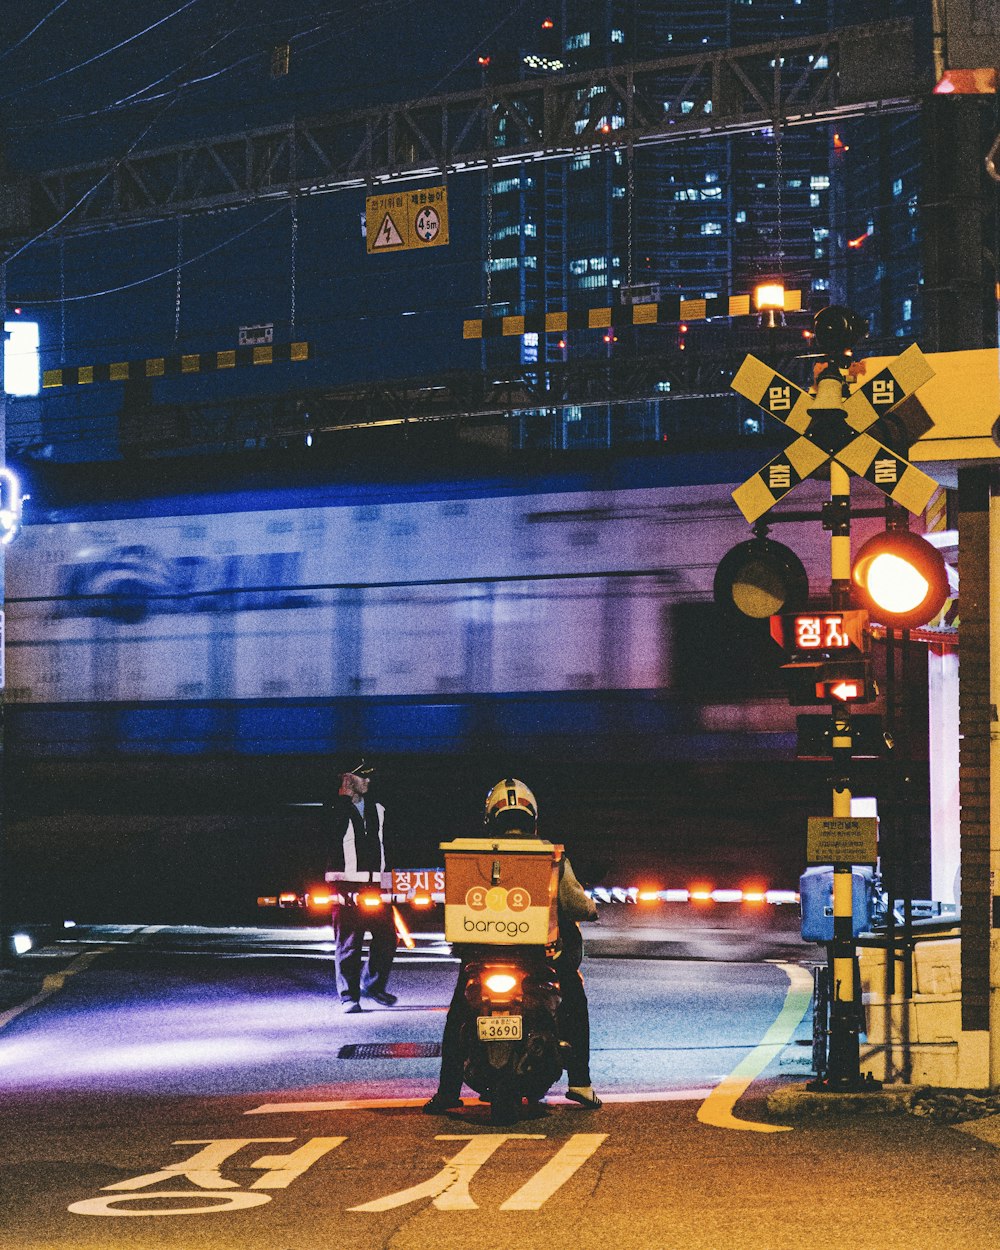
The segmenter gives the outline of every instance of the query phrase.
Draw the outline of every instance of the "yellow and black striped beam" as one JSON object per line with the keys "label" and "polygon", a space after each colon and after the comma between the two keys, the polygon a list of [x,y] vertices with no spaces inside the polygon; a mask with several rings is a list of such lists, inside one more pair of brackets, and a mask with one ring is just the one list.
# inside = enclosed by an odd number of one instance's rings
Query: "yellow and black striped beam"
{"label": "yellow and black striped beam", "polygon": [[[940,533],[956,528],[955,519],[949,514],[958,506],[954,493],[949,498],[949,491],[943,486],[929,503],[925,512],[925,534]],[[957,628],[959,624],[959,599],[952,594],[945,602],[937,616],[928,623],[928,628],[953,627]]]}
{"label": "yellow and black striped beam", "polygon": [[[527,333],[561,333],[578,330],[608,329],[659,324],[674,324],[717,317],[750,316],[752,311],[750,294],[693,299],[670,297],[655,303],[640,303],[598,308],[471,319],[463,321],[463,339],[477,339],[523,335]],[[785,292],[785,311],[801,310],[801,291]]]}
{"label": "yellow and black striped beam", "polygon": [[240,347],[228,350],[148,358],[144,360],[63,367],[43,371],[42,389],[62,388],[105,382],[124,382],[220,371],[251,365],[304,361],[309,359],[309,344],[305,342]]}

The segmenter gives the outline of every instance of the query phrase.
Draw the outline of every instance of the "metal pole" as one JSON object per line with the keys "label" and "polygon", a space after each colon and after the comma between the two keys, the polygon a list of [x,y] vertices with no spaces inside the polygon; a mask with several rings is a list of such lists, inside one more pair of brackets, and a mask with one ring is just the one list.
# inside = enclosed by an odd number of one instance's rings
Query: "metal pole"
{"label": "metal pole", "polygon": [[898,811],[896,805],[895,749],[896,717],[895,629],[890,625],[886,629],[886,682],[885,703],[886,717],[885,738],[887,753],[884,779],[887,786],[889,805],[888,831],[892,836],[888,857],[885,850],[888,840],[885,834],[881,834],[882,883],[887,895],[885,992],[888,999],[895,993],[895,947],[896,943],[895,898],[899,869],[899,848],[895,827]]}
{"label": "metal pole", "polygon": [[[830,1051],[826,1085],[832,1089],[845,1089],[860,1086],[859,1030],[856,1007],[855,958],[853,923],[853,865],[838,862],[834,867],[833,892],[833,941],[831,945],[831,998]],[[849,605],[850,568],[850,543],[849,518],[850,479],[847,471],[834,460],[831,464],[831,513],[833,520],[831,539],[831,596],[833,608]],[[832,751],[834,775],[833,781],[832,814],[834,818],[849,818],[851,814],[850,770],[853,745],[849,710],[845,709],[833,715]],[[820,378],[817,389],[818,404],[824,397],[829,407],[841,404],[842,386],[839,375]]]}

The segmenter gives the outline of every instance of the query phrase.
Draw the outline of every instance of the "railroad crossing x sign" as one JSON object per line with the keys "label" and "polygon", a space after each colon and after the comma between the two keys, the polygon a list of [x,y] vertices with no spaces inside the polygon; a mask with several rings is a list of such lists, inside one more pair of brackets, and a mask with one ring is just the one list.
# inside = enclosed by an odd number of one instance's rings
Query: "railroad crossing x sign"
{"label": "railroad crossing x sign", "polygon": [[735,501],[748,522],[753,523],[800,482],[833,458],[849,471],[867,480],[914,514],[923,511],[939,484],[901,455],[864,431],[934,375],[918,346],[913,345],[852,393],[839,408],[817,408],[815,398],[753,356],[747,356],[730,386],[794,431],[800,437],[732,493]]}

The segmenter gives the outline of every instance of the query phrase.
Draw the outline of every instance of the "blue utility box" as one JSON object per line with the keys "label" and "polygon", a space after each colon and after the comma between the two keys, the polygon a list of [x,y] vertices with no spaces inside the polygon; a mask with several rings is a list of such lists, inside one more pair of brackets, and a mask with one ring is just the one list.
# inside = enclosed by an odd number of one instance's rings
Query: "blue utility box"
{"label": "blue utility box", "polygon": [[[832,942],[834,934],[833,903],[833,867],[825,865],[807,868],[799,883],[802,937],[804,941],[822,943]],[[852,867],[853,936],[870,930],[873,923],[875,900],[874,871],[870,866],[856,866]]]}

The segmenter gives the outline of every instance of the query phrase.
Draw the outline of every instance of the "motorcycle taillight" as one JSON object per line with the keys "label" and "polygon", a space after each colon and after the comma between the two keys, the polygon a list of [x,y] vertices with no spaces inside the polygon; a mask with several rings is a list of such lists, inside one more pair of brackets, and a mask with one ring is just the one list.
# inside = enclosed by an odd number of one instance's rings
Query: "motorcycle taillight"
{"label": "motorcycle taillight", "polygon": [[521,977],[505,970],[487,970],[483,972],[482,983],[484,987],[492,996],[504,998],[511,996],[519,987]]}

